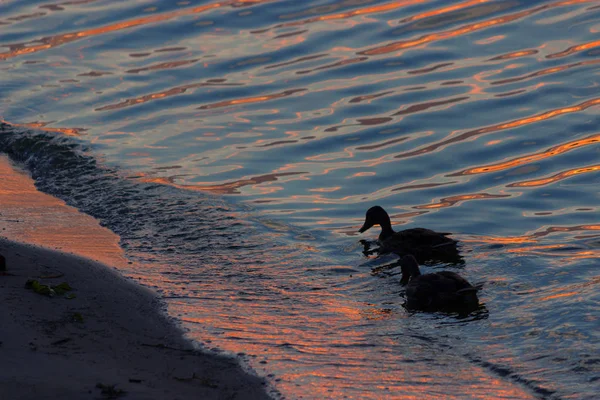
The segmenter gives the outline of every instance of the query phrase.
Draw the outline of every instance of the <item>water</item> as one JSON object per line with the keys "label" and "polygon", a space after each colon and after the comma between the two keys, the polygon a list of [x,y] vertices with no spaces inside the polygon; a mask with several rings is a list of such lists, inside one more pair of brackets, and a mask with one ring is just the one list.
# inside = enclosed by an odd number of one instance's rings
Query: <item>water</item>
{"label": "water", "polygon": [[[39,187],[90,214],[121,236],[121,246],[135,263],[123,272],[158,290],[168,302],[170,312],[184,323],[191,337],[208,348],[231,352],[269,380],[280,394],[288,398],[537,398],[594,399],[600,391],[599,252],[600,117],[600,1],[373,1],[102,1],[86,0],[57,3],[18,0],[0,2],[0,117],[10,125],[1,126],[0,149],[30,170]],[[364,258],[358,239],[374,239],[376,232],[357,235],[366,209],[377,203],[388,210],[396,227],[422,226],[453,233],[461,242],[465,266],[436,264],[423,267],[424,272],[452,268],[473,282],[483,282],[482,309],[464,318],[455,315],[410,313],[403,308],[398,268],[388,268],[394,258]]]}

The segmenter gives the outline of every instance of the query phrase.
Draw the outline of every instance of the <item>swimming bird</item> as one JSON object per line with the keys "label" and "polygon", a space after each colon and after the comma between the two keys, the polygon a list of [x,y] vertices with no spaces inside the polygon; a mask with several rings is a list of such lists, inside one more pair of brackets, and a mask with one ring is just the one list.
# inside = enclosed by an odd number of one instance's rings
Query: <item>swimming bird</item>
{"label": "swimming bird", "polygon": [[[381,232],[379,236],[379,242],[381,246],[379,250],[379,254],[394,252],[400,255],[413,254],[419,263],[424,263],[431,260],[455,263],[463,261],[457,249],[457,241],[447,237],[451,233],[442,233],[423,228],[413,228],[395,232],[392,227],[390,218],[387,212],[381,206],[374,206],[367,211],[365,221],[359,232],[362,233],[375,225],[381,225]],[[366,248],[365,254],[369,251]]]}
{"label": "swimming bird", "polygon": [[456,273],[449,271],[443,271],[421,275],[417,261],[412,255],[406,255],[401,258],[402,278],[403,283],[407,282],[406,291],[406,302],[405,307],[409,309],[428,311],[475,311],[479,306],[479,301],[477,296],[477,292],[481,287],[471,285],[468,281]]}

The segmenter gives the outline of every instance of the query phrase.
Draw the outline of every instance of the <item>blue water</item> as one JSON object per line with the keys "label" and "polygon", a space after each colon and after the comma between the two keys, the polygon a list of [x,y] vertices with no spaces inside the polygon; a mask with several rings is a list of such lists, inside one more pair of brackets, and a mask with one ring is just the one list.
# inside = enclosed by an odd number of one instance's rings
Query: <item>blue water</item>
{"label": "blue water", "polygon": [[[593,399],[600,393],[600,277],[597,266],[600,243],[599,187],[600,181],[600,1],[425,1],[124,1],[81,0],[52,3],[41,1],[5,1],[0,4],[0,119],[0,149],[29,170],[40,189],[61,198],[116,232],[132,264],[122,272],[159,291],[191,337],[206,348],[237,355],[243,363],[269,379],[278,394],[288,398],[512,398]],[[358,239],[374,239],[377,232],[357,233],[367,208],[378,203],[388,210],[396,227],[421,226],[452,233],[460,242],[465,265],[424,265],[423,271],[450,269],[483,286],[480,298],[485,307],[465,318],[446,314],[408,313],[402,306],[402,289],[394,257],[365,257]]]}

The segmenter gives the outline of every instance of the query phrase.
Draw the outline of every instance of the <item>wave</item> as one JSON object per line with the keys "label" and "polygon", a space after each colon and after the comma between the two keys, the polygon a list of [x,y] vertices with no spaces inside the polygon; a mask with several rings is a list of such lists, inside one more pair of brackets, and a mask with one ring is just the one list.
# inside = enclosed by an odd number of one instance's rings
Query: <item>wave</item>
{"label": "wave", "polygon": [[62,135],[15,127],[2,123],[0,127],[0,151],[6,153],[10,158],[26,167],[40,190],[55,196],[81,211],[94,217],[121,237],[122,246],[132,255],[147,257],[159,254],[163,257],[185,254],[202,254],[206,261],[225,264],[235,262],[216,256],[220,253],[229,253],[243,242],[253,247],[265,243],[247,238],[261,236],[254,234],[247,221],[239,217],[240,211],[219,198],[202,193],[186,191],[160,184],[141,182],[134,178],[122,176],[118,169],[101,164],[91,154],[91,149],[83,143]]}

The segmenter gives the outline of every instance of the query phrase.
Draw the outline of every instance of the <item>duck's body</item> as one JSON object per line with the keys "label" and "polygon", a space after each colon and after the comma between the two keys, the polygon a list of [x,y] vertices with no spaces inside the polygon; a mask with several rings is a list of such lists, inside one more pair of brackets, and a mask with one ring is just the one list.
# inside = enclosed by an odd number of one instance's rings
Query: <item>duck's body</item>
{"label": "duck's body", "polygon": [[364,232],[375,225],[381,225],[381,232],[379,236],[380,249],[379,252],[384,253],[394,252],[400,255],[412,254],[417,258],[418,262],[423,263],[430,260],[439,260],[449,262],[460,262],[460,256],[456,247],[457,241],[448,237],[449,233],[442,233],[423,228],[413,228],[395,232],[392,227],[390,218],[387,212],[381,206],[373,206],[367,212],[365,221],[359,232]]}
{"label": "duck's body", "polygon": [[405,306],[410,309],[429,311],[453,311],[457,310],[466,311],[471,311],[477,309],[479,305],[479,301],[477,295],[478,288],[473,286],[465,279],[456,273],[449,271],[444,271],[421,275],[417,261],[412,255],[402,256],[401,263],[403,276],[402,281],[407,282],[406,291],[406,302]]}

